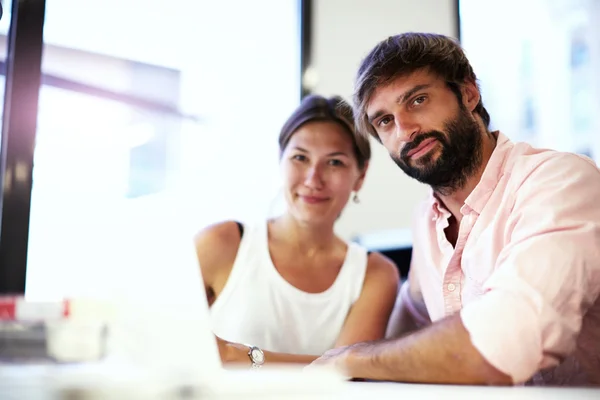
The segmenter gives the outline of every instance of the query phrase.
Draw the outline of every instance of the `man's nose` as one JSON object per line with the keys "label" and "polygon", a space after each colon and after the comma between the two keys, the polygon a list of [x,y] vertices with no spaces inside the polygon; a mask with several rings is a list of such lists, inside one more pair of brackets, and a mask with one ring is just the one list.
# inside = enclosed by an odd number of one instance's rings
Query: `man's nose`
{"label": "man's nose", "polygon": [[395,131],[397,139],[406,142],[411,141],[414,137],[416,133],[420,131],[420,125],[416,119],[412,116],[400,112],[394,117],[395,125]]}

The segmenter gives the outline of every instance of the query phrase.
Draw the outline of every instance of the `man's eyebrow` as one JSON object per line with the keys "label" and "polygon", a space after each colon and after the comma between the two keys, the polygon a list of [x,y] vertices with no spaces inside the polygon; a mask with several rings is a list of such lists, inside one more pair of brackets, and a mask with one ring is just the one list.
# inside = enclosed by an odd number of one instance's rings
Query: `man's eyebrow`
{"label": "man's eyebrow", "polygon": [[373,115],[369,116],[368,117],[368,122],[371,124],[373,124],[373,121],[377,119],[386,113],[382,110],[377,110]]}
{"label": "man's eyebrow", "polygon": [[430,84],[422,84],[414,87],[399,96],[398,97],[396,101],[399,105],[405,102],[418,91],[428,88],[432,85]]}
{"label": "man's eyebrow", "polygon": [[[398,96],[396,100],[397,104],[402,104],[408,100],[412,96],[417,92],[424,89],[429,88],[432,84],[421,84],[417,85]],[[374,120],[378,119],[380,117],[386,113],[382,110],[378,110],[368,117],[368,122],[372,124]]]}

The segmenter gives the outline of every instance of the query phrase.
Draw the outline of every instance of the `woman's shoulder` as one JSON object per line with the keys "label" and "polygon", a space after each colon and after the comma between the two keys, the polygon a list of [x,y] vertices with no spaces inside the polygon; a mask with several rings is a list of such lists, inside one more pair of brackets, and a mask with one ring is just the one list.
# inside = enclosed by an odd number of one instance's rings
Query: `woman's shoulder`
{"label": "woman's shoulder", "polygon": [[373,251],[374,252],[369,252],[367,259],[367,266],[365,280],[374,281],[395,282],[399,282],[400,276],[398,268],[392,260],[381,253]]}
{"label": "woman's shoulder", "polygon": [[224,266],[232,266],[235,260],[241,241],[244,226],[240,222],[233,220],[228,220],[212,224],[202,229],[195,235],[194,239],[198,260],[205,280],[211,280],[218,271],[223,269]]}
{"label": "woman's shoulder", "polygon": [[228,220],[211,224],[205,227],[195,234],[195,239],[196,247],[200,246],[203,247],[209,245],[208,250],[213,246],[215,246],[220,249],[224,247],[238,246],[241,239],[241,231],[243,228],[243,224],[234,220]]}

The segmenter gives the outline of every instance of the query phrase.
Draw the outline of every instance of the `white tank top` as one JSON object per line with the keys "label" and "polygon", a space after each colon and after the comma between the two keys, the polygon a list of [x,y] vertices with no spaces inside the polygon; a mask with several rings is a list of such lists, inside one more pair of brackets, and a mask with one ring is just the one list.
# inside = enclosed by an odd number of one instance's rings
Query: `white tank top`
{"label": "white tank top", "polygon": [[276,269],[272,262],[268,247],[267,223],[263,223],[253,227],[245,227],[242,238],[234,264],[226,285],[211,307],[211,321],[214,334],[226,340],[238,343],[257,346],[265,350],[284,353],[312,355],[320,355],[334,346],[350,309],[361,293],[367,265],[367,251],[356,243],[347,243],[348,248],[345,260],[334,283],[325,291],[320,293],[308,293],[300,290],[285,280]]}

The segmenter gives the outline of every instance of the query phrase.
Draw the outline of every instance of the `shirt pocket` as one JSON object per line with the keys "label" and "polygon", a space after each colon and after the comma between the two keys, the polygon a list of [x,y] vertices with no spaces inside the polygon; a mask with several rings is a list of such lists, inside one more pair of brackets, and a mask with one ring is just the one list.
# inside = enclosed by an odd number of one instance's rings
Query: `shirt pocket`
{"label": "shirt pocket", "polygon": [[471,234],[464,248],[461,263],[461,267],[463,272],[462,285],[462,302],[464,306],[470,302],[479,298],[485,293],[485,283],[495,271],[497,259],[503,246],[501,233],[496,231],[493,226],[484,227],[486,228],[474,230]]}

